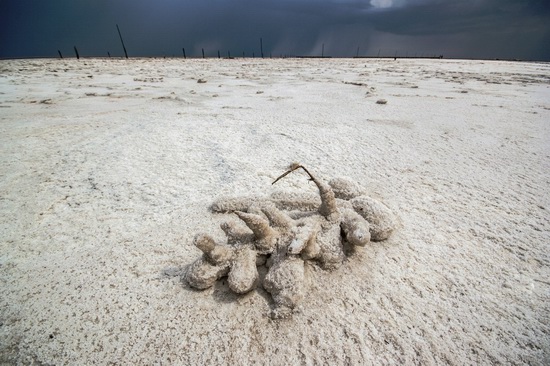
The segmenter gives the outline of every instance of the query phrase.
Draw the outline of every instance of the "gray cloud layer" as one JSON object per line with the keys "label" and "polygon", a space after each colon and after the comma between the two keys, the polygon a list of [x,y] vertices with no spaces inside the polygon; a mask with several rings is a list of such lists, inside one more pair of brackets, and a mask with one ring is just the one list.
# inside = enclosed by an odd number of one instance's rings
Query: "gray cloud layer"
{"label": "gray cloud layer", "polygon": [[224,55],[230,50],[232,55],[259,54],[259,37],[263,38],[265,55],[320,55],[324,43],[325,56],[354,56],[359,46],[359,55],[423,55],[442,54],[449,57],[484,58],[510,58],[550,60],[550,3],[546,0],[239,0],[158,0],[98,0],[94,1],[72,0],[8,0],[0,3],[0,57],[56,56],[58,48],[65,54],[72,54],[72,48],[75,44],[82,54],[92,56],[123,55],[114,24],[120,25],[130,56],[180,56],[184,46],[188,55],[199,56],[202,47],[212,57],[219,51]]}

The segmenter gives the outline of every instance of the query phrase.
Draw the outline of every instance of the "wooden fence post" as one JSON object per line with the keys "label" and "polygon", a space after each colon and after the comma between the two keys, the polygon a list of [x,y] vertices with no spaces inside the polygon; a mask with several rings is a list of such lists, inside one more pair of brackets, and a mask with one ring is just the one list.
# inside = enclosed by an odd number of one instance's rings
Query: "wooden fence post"
{"label": "wooden fence post", "polygon": [[261,57],[264,58],[263,47],[263,41],[261,37],[260,39],[260,43],[261,53]]}
{"label": "wooden fence post", "polygon": [[124,44],[118,24],[116,25],[119,36],[122,44],[126,59],[128,59],[128,56],[127,51]]}

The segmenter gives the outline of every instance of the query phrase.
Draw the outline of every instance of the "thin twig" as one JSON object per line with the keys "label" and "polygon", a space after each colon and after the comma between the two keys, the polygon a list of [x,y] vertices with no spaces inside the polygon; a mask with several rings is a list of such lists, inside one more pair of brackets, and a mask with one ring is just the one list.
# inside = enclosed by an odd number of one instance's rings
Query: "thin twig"
{"label": "thin twig", "polygon": [[313,176],[304,166],[300,165],[299,168],[301,168],[307,173],[310,178],[310,180],[315,181],[316,181],[316,177],[315,179]]}
{"label": "thin twig", "polygon": [[288,170],[276,179],[272,184],[274,184],[281,179],[290,173],[300,168],[304,170],[312,181],[315,183],[319,191],[321,200],[321,205],[319,208],[319,213],[329,220],[333,220],[335,216],[338,217],[338,210],[336,202],[335,196],[330,186],[315,178],[305,167],[298,163],[293,163]]}
{"label": "thin twig", "polygon": [[288,170],[277,178],[276,180],[272,182],[272,186],[274,184],[281,179],[292,172],[300,168],[304,168],[299,164],[295,163],[290,166],[289,170]]}

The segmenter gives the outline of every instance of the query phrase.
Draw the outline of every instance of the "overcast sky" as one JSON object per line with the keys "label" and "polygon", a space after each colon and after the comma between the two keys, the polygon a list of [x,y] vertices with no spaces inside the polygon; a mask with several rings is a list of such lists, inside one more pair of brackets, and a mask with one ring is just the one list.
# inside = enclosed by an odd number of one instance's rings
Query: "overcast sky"
{"label": "overcast sky", "polygon": [[263,48],[265,56],[298,55],[320,56],[324,47],[325,56],[342,57],[359,56],[415,56],[442,55],[447,58],[494,58],[550,61],[550,0],[0,0],[0,57],[56,57],[58,49],[66,56],[74,56],[73,46],[77,47],[82,56],[122,56],[123,52],[115,25],[120,26],[129,56],[182,56],[182,47],[186,50],[187,56],[199,57],[203,47],[207,56],[217,56],[218,49],[224,57],[229,50],[232,56],[260,55],[260,38],[263,38]]}

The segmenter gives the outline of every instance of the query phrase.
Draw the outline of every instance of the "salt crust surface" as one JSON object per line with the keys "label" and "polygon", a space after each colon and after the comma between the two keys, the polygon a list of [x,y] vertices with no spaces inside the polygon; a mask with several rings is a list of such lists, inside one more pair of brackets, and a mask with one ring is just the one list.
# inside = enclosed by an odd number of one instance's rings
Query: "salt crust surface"
{"label": "salt crust surface", "polygon": [[[288,60],[68,59],[60,60],[0,60],[0,363],[14,364],[424,364],[550,364],[550,68],[549,64],[487,61],[334,59],[328,60]],[[196,232],[217,232],[223,215],[209,213],[208,206],[218,196],[267,195],[275,189],[269,183],[293,161],[299,161],[325,180],[344,175],[362,183],[369,195],[382,201],[399,216],[399,227],[388,240],[358,249],[338,271],[326,272],[312,266],[306,267],[307,289],[302,310],[290,320],[274,321],[269,318],[270,299],[261,288],[243,296],[232,294],[225,280],[204,291],[194,291],[179,279],[183,270],[201,254],[191,243]],[[315,186],[298,173],[277,184],[278,190],[316,193]]]}

